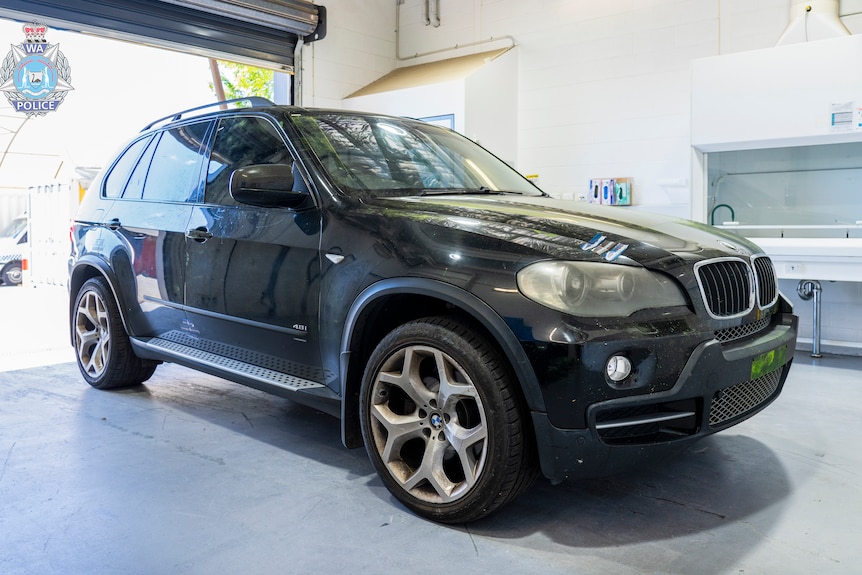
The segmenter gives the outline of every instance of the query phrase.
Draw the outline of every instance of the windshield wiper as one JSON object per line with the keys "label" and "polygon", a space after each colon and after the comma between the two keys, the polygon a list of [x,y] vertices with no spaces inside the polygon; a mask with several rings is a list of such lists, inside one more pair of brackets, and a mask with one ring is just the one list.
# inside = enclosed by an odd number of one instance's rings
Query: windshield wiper
{"label": "windshield wiper", "polygon": [[522,195],[522,192],[499,190],[493,190],[484,186],[476,188],[430,188],[422,190],[423,191],[419,194],[423,196],[430,195],[494,195],[499,194],[503,195],[507,194],[512,195]]}

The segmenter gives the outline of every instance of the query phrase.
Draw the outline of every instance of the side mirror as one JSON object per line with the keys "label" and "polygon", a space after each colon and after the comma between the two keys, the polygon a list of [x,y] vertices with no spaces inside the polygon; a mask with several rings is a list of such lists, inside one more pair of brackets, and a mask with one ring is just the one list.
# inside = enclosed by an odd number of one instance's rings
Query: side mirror
{"label": "side mirror", "polygon": [[275,164],[249,165],[235,170],[231,175],[229,185],[229,193],[237,202],[260,207],[278,207],[297,208],[309,197],[306,192],[293,190],[294,182],[293,165]]}

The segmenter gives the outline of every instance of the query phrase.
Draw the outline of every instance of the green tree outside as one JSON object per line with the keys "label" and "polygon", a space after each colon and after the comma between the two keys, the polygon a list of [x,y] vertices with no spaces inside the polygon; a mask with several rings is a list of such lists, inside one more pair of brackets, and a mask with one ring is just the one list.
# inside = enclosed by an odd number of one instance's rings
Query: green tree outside
{"label": "green tree outside", "polygon": [[[267,98],[272,100],[274,96],[274,74],[273,70],[259,68],[239,63],[218,60],[217,63],[225,98],[229,99],[250,97],[254,96]],[[214,94],[219,95],[212,81],[210,87]]]}

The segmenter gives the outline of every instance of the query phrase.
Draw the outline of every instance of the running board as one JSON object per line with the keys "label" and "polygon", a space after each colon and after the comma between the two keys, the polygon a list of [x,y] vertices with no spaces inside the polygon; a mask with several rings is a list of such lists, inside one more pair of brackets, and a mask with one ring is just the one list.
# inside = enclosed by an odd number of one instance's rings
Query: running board
{"label": "running board", "polygon": [[155,337],[148,340],[136,340],[135,344],[145,348],[153,350],[161,356],[170,356],[178,359],[192,360],[199,365],[206,366],[225,372],[291,391],[302,391],[325,387],[323,384],[259,366],[251,364],[168,340]]}

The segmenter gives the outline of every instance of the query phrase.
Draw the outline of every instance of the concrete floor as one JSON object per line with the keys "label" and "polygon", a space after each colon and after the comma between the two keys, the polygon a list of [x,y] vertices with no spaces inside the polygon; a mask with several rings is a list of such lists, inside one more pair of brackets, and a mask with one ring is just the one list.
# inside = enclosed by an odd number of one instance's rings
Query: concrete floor
{"label": "concrete floor", "polygon": [[[673,460],[620,477],[553,486],[541,479],[521,498],[489,518],[468,526],[446,527],[421,520],[404,510],[385,490],[362,451],[342,448],[337,420],[286,400],[175,366],[161,366],[149,383],[134,390],[102,392],[86,386],[63,346],[66,325],[54,315],[65,306],[61,289],[0,288],[0,313],[4,317],[0,374],[0,574],[375,573],[665,574],[817,574],[862,572],[862,450],[858,449],[862,431],[862,358],[827,358],[815,361],[800,353],[781,397],[762,414],[728,431],[705,440]],[[32,318],[10,337],[5,320],[18,314]],[[8,350],[23,346],[22,339],[32,348],[12,362]],[[19,368],[21,357],[54,365]]]}

